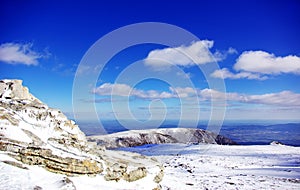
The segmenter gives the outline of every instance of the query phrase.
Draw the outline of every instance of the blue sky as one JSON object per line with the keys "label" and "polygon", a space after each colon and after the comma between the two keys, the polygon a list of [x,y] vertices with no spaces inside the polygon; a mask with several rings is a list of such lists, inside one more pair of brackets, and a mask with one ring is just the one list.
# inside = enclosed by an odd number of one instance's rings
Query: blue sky
{"label": "blue sky", "polygon": [[[178,26],[196,35],[201,40],[170,47],[159,44],[142,44],[127,48],[116,54],[106,65],[94,86],[87,86],[85,90],[86,98],[76,99],[82,106],[81,119],[90,119],[90,110],[85,110],[85,105],[92,104],[96,100],[95,106],[99,117],[105,119],[115,119],[115,113],[122,120],[130,117],[125,110],[128,102],[132,115],[141,120],[150,118],[149,105],[151,105],[153,119],[159,119],[163,116],[167,119],[193,119],[196,113],[202,121],[210,118],[212,96],[219,100],[222,95],[227,96],[225,120],[260,120],[264,119],[299,120],[300,112],[300,26],[300,1],[202,1],[98,1],[13,1],[1,1],[0,12],[1,19],[0,42],[0,78],[15,78],[22,79],[31,92],[49,106],[59,108],[72,117],[72,92],[74,76],[82,58],[87,51],[97,40],[114,30],[130,24],[145,22],[160,22]],[[132,86],[124,80],[116,81],[117,77],[136,61],[142,67],[136,73],[164,73],[160,76],[169,76],[177,81],[170,85],[159,79],[148,79]],[[226,92],[210,89],[204,76],[198,66],[209,67],[215,60],[220,68],[207,73],[212,80],[225,80]],[[151,62],[151,59],[162,59],[173,64],[171,69],[163,62]],[[193,62],[180,55],[178,51],[189,54],[195,60]],[[196,97],[200,107],[200,113],[192,106]],[[182,81],[192,81],[193,89],[183,85]],[[188,105],[186,116],[181,113],[183,104]],[[118,108],[112,108],[112,101],[116,103]],[[115,91],[111,101],[111,96],[113,87]],[[131,92],[129,100],[126,95]]]}

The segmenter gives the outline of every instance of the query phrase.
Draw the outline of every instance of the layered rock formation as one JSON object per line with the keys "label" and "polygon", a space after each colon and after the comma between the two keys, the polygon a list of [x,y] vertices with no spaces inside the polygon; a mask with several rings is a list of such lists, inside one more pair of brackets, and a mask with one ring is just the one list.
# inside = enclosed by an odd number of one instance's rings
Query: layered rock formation
{"label": "layered rock formation", "polygon": [[70,120],[60,111],[56,109],[50,108],[32,95],[27,88],[22,86],[22,80],[0,80],[0,153],[7,155],[14,160],[0,160],[4,163],[19,167],[25,169],[32,165],[37,165],[43,167],[49,171],[69,176],[83,175],[84,174],[96,176],[100,176],[109,181],[113,180],[116,181],[122,180],[132,182],[144,178],[152,178],[153,184],[157,184],[161,180],[163,171],[159,163],[155,160],[134,153],[105,150],[105,148],[96,145],[87,141],[85,136],[74,122]]}
{"label": "layered rock formation", "polygon": [[185,128],[168,128],[166,129],[162,129],[140,130],[134,130],[106,135],[91,136],[87,139],[92,142],[96,142],[99,145],[104,146],[107,148],[130,147],[135,146],[139,146],[147,144],[154,144],[173,143],[196,144],[203,143],[212,144],[216,144],[233,145],[237,143],[223,136],[215,134],[211,132],[199,129]]}

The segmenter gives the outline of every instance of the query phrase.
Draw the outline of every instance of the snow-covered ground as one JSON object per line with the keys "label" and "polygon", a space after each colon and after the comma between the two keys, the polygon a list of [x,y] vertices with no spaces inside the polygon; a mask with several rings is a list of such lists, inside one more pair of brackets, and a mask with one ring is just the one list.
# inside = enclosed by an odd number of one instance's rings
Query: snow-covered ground
{"label": "snow-covered ground", "polygon": [[[120,148],[123,150],[140,153],[158,159],[164,166],[164,177],[161,183],[162,189],[180,190],[185,189],[296,189],[300,189],[300,147],[293,147],[281,145],[238,146],[214,145],[205,144],[201,145],[169,144],[161,144],[159,145],[145,145],[140,147]],[[22,169],[0,162],[0,168],[1,172],[0,181],[0,189],[32,189],[41,187],[43,189],[126,189],[138,189],[145,188],[145,184],[149,184],[149,189],[153,189],[153,182],[147,178],[134,182],[118,181],[105,181],[102,176],[91,177],[93,176],[67,177],[63,175],[51,173],[40,167],[26,165],[27,169]],[[19,162],[4,154],[0,154],[0,160]]]}
{"label": "snow-covered ground", "polygon": [[[72,177],[68,177],[64,175],[60,174],[56,174],[48,171],[41,167],[37,166],[32,166],[26,165],[6,155],[7,154],[0,153],[0,169],[1,173],[0,178],[0,190],[63,190],[97,190],[101,189],[106,190],[121,190],[128,189],[133,190],[154,189],[158,185],[152,181],[153,177],[148,177],[132,182],[128,182],[124,180],[117,181],[106,181],[102,175],[98,175],[94,176],[83,175]],[[19,166],[26,167],[26,169],[18,167],[13,166],[4,162],[10,161],[19,164]],[[157,169],[154,166],[153,169]],[[149,175],[154,175],[150,173]]]}
{"label": "snow-covered ground", "polygon": [[147,145],[139,147],[125,148],[120,148],[123,150],[131,151],[154,157],[164,164],[165,169],[164,171],[165,175],[161,184],[163,189],[181,190],[184,189],[295,189],[300,190],[300,147],[295,147],[280,145],[239,146],[209,145],[205,144],[201,145],[166,144],[160,145]]}

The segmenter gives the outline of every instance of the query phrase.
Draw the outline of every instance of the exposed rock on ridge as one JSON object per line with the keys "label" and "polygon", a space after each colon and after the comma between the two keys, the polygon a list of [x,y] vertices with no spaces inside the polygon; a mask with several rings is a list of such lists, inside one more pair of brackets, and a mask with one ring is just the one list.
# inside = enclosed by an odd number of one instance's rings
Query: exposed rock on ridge
{"label": "exposed rock on ridge", "polygon": [[22,80],[1,80],[0,83],[0,98],[2,99],[6,99],[23,100],[36,101],[40,103],[41,103],[40,101],[31,94],[29,92],[28,88],[23,86],[22,85]]}

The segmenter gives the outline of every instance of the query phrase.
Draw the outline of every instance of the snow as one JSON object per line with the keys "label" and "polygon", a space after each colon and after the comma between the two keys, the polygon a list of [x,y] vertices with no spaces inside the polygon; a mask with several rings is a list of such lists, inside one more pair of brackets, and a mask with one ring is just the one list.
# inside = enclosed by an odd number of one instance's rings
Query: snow
{"label": "snow", "polygon": [[5,120],[1,122],[0,121],[1,126],[0,127],[0,135],[5,136],[5,137],[13,140],[22,141],[27,143],[31,143],[32,142],[31,138],[30,138],[22,131],[20,127],[12,125],[11,123],[6,120]]}
{"label": "snow", "polygon": [[208,144],[198,145],[170,144],[163,144],[159,145],[150,145],[138,147],[124,148],[119,149],[136,152],[146,155],[154,157],[164,164],[165,169],[163,181],[160,183],[164,189],[180,190],[183,189],[300,189],[300,147],[292,147],[281,145],[245,146],[206,145]]}
{"label": "snow", "polygon": [[78,177],[74,177],[70,178],[74,183],[75,186],[77,190],[83,190],[87,189],[91,190],[95,189],[116,190],[149,190],[153,189],[158,186],[149,178],[150,177],[140,179],[140,180],[133,182],[128,182],[123,180],[117,181],[119,182],[111,181],[105,181],[103,177],[99,176],[93,177],[85,176],[82,176]]}
{"label": "snow", "polygon": [[[0,189],[10,189],[10,190],[14,189],[18,190],[20,189],[27,190],[31,189],[31,190],[38,186],[38,187],[42,187],[44,189],[60,189],[63,185],[61,181],[65,178],[64,177],[63,175],[56,174],[49,172],[48,172],[42,168],[37,166],[31,166],[29,170],[23,169],[6,164],[2,162],[0,162],[1,177],[0,178]],[[73,189],[71,188],[65,188],[68,189]]]}
{"label": "snow", "polygon": [[[134,182],[128,182],[123,180],[117,181],[106,181],[102,175],[93,176],[83,175],[75,177],[68,177],[72,182],[74,184],[63,184],[63,180],[67,177],[66,176],[59,174],[52,173],[40,167],[36,166],[32,166],[26,165],[28,169],[23,169],[16,167],[0,162],[0,169],[1,173],[0,178],[0,189],[16,189],[31,190],[37,186],[43,189],[49,189],[53,190],[58,189],[72,190],[76,188],[77,190],[94,189],[116,190],[133,189],[154,189],[158,185],[151,180],[155,177],[151,175],[151,170],[150,172],[150,176]],[[6,155],[1,153],[0,156],[0,161],[13,161],[19,163],[21,163]]]}
{"label": "snow", "polygon": [[[129,161],[135,157],[127,158],[124,150],[139,153],[158,159],[164,166],[164,176],[161,183],[162,189],[180,190],[185,189],[296,189],[300,189],[300,147],[293,147],[281,145],[238,146],[212,145],[205,144],[199,145],[171,144],[162,144],[158,145],[147,145],[139,147],[123,148],[117,151],[108,150],[106,155],[113,158],[115,156],[119,158],[123,155],[125,160]],[[86,189],[153,189],[156,185],[152,180],[155,172],[150,170],[158,167],[151,167],[152,162],[145,163],[149,172],[146,178],[133,182],[128,182],[121,180],[119,182],[111,181],[105,181],[102,175],[92,176],[88,176],[68,177],[74,184],[63,184],[62,181],[66,176],[49,172],[42,168],[37,166],[27,166],[28,170],[17,168],[0,162],[1,175],[0,178],[0,189],[33,189],[36,185],[45,189],[73,189],[75,185],[77,190]],[[13,161],[14,159],[4,154],[0,154],[0,161],[7,160]]]}

